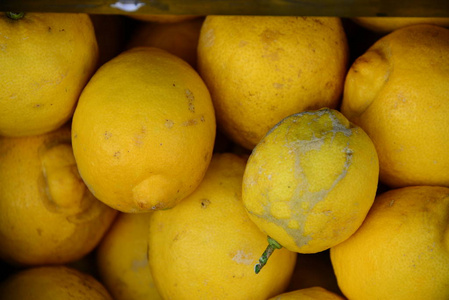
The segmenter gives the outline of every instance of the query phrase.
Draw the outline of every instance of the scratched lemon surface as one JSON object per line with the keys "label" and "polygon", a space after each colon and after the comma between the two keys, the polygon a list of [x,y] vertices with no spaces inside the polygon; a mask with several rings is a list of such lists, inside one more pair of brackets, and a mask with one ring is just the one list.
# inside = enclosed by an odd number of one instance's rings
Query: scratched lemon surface
{"label": "scratched lemon surface", "polygon": [[283,292],[287,287],[292,275],[296,260],[296,253],[283,249],[275,252],[265,270],[259,274],[255,274],[253,266],[257,261],[266,244],[266,237],[250,220],[241,201],[241,184],[247,158],[229,153],[215,153],[205,176],[199,187],[186,199],[170,210],[160,210],[153,213],[149,224],[149,247],[148,253],[150,269],[155,283],[163,299],[209,299],[254,300],[267,299]]}
{"label": "scratched lemon surface", "polygon": [[361,224],[374,200],[377,186],[379,169],[377,156],[373,143],[362,129],[352,124],[338,111],[327,108],[315,111],[309,111],[289,116],[276,125],[262,140],[253,151],[246,166],[243,182],[242,197],[250,217],[262,231],[291,251],[302,253],[312,253],[322,251],[339,243],[352,235]]}
{"label": "scratched lemon surface", "polygon": [[200,77],[190,65],[181,59],[163,50],[147,47],[137,47],[122,53],[102,66],[93,76],[82,93],[73,117],[72,130],[72,140],[74,155],[82,178],[93,194],[101,201],[122,212],[140,212],[172,207],[192,192],[201,182],[211,158],[214,144],[216,127],[214,110],[208,89]]}

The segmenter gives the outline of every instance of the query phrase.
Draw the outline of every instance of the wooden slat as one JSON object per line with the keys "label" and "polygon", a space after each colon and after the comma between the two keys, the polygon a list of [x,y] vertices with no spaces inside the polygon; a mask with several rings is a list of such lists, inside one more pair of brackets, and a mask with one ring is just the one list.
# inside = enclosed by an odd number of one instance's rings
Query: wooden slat
{"label": "wooden slat", "polygon": [[342,17],[365,16],[394,16],[427,17],[449,17],[449,0],[409,0],[405,1],[389,0],[282,0],[255,0],[251,1],[237,0],[191,0],[187,1],[177,0],[121,0],[122,3],[127,2],[128,8],[137,7],[133,4],[139,3],[141,7],[135,12],[125,11],[115,7],[118,0],[0,0],[0,11],[71,12],[81,12],[97,14],[129,14],[133,13],[144,14],[184,14],[207,15],[215,14],[228,15],[284,15],[307,16],[338,16]]}

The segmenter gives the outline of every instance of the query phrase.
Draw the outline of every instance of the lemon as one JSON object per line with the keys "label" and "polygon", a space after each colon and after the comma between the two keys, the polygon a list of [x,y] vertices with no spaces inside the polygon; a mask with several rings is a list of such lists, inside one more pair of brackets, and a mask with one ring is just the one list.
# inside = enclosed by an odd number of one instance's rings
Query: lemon
{"label": "lemon", "polygon": [[4,300],[21,300],[25,299],[42,300],[58,300],[62,299],[85,300],[112,300],[112,298],[103,285],[93,277],[71,268],[63,266],[43,266],[28,269],[24,269],[9,277],[4,281],[0,283],[0,298]]}
{"label": "lemon", "polygon": [[131,48],[139,46],[149,46],[163,49],[181,58],[187,62],[193,67],[196,68],[197,56],[197,48],[200,31],[204,18],[196,18],[194,19],[179,22],[169,23],[142,22],[137,25],[135,30],[133,31],[127,44],[127,48]]}
{"label": "lemon", "polygon": [[253,150],[246,166],[243,179],[242,198],[250,219],[266,234],[279,244],[291,251],[302,253],[316,253],[327,249],[345,240],[356,231],[363,221],[375,198],[379,171],[377,154],[372,142],[366,133],[359,127],[352,124],[338,111],[326,108],[314,111],[307,111],[289,116],[274,126]]}
{"label": "lemon", "polygon": [[22,265],[35,265],[65,263],[79,259],[94,249],[109,227],[117,212],[97,200],[89,191],[83,182],[78,173],[70,142],[71,138],[69,126],[65,126],[57,130],[41,135],[26,137],[0,137],[0,211],[0,238],[2,246],[0,248],[0,258],[12,263]]}
{"label": "lemon", "polygon": [[399,29],[381,38],[354,62],[347,74],[341,111],[350,121],[363,128],[373,141],[379,156],[380,168],[380,181],[390,187],[401,187],[415,185],[432,185],[449,186],[449,158],[446,153],[449,146],[449,87],[447,80],[449,73],[449,29],[431,25],[415,25]]}
{"label": "lemon", "polygon": [[344,298],[325,289],[321,287],[311,287],[307,288],[298,290],[285,293],[269,299],[270,300],[343,300]]}
{"label": "lemon", "polygon": [[246,159],[231,153],[216,153],[213,157],[206,175],[198,188],[187,198],[172,209],[155,211],[150,219],[149,240],[149,265],[157,288],[163,299],[231,299],[260,300],[274,296],[284,291],[288,284],[295,265],[296,254],[283,248],[272,255],[272,263],[263,274],[254,274],[253,266],[266,244],[266,237],[248,218],[241,200],[241,185]]}
{"label": "lemon", "polygon": [[272,127],[283,118],[294,113],[326,107],[336,108],[339,104],[347,67],[348,53],[347,39],[339,18],[326,17],[316,18],[309,17],[257,16],[207,16],[201,29],[198,47],[198,70],[209,88],[217,113],[217,121],[220,128],[233,140],[245,148],[252,149],[268,131]]}
{"label": "lemon", "polygon": [[430,24],[439,26],[448,27],[449,25],[449,18],[441,17],[354,17],[350,19],[362,27],[363,27],[374,32],[384,34],[388,33],[403,27],[420,24]]}
{"label": "lemon", "polygon": [[348,239],[330,250],[332,262],[340,288],[346,297],[352,300],[389,299],[401,300],[428,299],[449,299],[449,188],[432,186],[412,186],[391,190],[380,194],[376,199],[365,221],[356,233]]}
{"label": "lemon", "polygon": [[216,124],[214,110],[208,89],[200,77],[192,67],[181,59],[161,49],[148,47],[137,47],[122,53],[106,63],[95,73],[83,91],[75,111],[72,124],[72,139],[74,155],[81,175],[91,191],[97,198],[113,208],[123,212],[143,212],[172,207],[191,193],[200,183],[205,173],[211,158],[214,144]]}
{"label": "lemon", "polygon": [[120,213],[111,228],[101,242],[96,251],[96,257],[97,267],[101,280],[108,289],[115,300],[157,300],[161,299],[153,281],[148,264],[147,251],[148,253],[148,232],[149,220],[151,213],[132,214]]}
{"label": "lemon", "polygon": [[92,22],[87,14],[43,13],[27,13],[13,20],[4,13],[0,13],[0,64],[2,68],[0,75],[0,81],[2,85],[0,92],[0,136],[23,136],[43,134],[59,128],[72,117],[80,93],[97,66],[98,54],[98,47]]}

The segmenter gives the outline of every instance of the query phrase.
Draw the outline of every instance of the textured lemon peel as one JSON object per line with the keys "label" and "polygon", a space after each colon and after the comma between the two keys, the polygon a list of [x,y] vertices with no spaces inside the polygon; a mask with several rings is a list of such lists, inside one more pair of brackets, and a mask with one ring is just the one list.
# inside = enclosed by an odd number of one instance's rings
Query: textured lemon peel
{"label": "textured lemon peel", "polygon": [[[285,143],[295,155],[295,176],[298,176],[296,182],[300,183],[296,187],[292,197],[283,203],[289,206],[291,214],[291,218],[281,219],[273,216],[271,212],[272,208],[271,202],[267,201],[261,204],[263,209],[263,214],[258,214],[250,210],[247,211],[252,215],[274,224],[285,231],[292,239],[298,248],[305,247],[314,237],[304,235],[305,228],[300,226],[296,227],[291,225],[291,221],[295,221],[299,224],[306,224],[307,214],[310,214],[315,206],[326,198],[327,196],[346,175],[352,162],[353,151],[349,146],[349,140],[346,145],[342,150],[345,154],[345,160],[341,171],[332,183],[329,188],[311,192],[309,188],[310,185],[301,165],[300,155],[312,151],[320,151],[322,146],[331,133],[330,143],[333,143],[335,137],[338,133],[342,133],[345,137],[350,137],[353,133],[351,129],[352,125],[349,121],[345,126],[329,109],[324,109],[312,112],[304,112],[293,115],[296,117],[301,117],[305,115],[317,116],[311,121],[316,121],[324,115],[329,116],[333,128],[320,132],[322,136],[319,138],[312,134],[312,140],[301,140]],[[264,197],[269,198],[269,191],[266,191]],[[324,214],[330,215],[333,212],[328,210]],[[304,203],[308,204],[306,208],[301,207]],[[296,119],[292,119],[291,123],[297,123]],[[280,122],[276,127],[280,126],[284,122]],[[288,127],[285,135],[288,135],[289,128]],[[302,202],[295,200],[303,198]],[[267,176],[273,176],[269,173]],[[305,143],[306,147],[303,147]]]}

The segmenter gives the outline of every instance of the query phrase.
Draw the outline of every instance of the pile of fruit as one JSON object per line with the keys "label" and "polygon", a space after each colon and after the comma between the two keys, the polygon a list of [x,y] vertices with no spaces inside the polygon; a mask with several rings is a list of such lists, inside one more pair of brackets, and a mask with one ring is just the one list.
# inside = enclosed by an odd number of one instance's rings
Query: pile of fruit
{"label": "pile of fruit", "polygon": [[340,299],[359,300],[382,299],[449,299],[449,90],[449,18],[346,18],[326,17],[98,15],[55,13],[0,13],[0,246],[0,299],[113,299],[117,300],[176,299]]}

